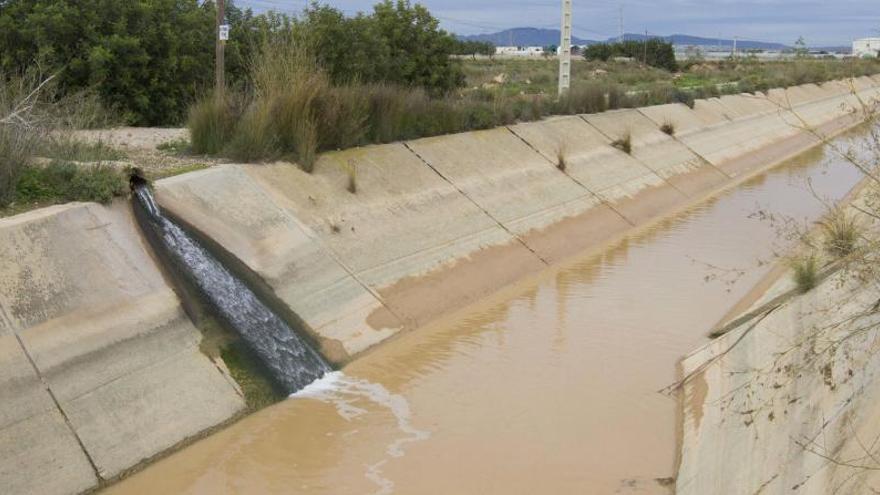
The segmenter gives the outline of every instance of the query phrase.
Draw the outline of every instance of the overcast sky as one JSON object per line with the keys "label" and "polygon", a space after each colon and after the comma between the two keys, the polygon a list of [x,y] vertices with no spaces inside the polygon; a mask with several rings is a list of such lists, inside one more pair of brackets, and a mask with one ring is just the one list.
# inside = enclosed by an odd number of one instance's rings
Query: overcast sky
{"label": "overcast sky", "polygon": [[[880,36],[880,1],[874,0],[654,0],[574,0],[574,33],[578,38],[603,39],[618,35],[619,13],[622,4],[625,31],[666,35],[678,33],[709,37],[753,39],[791,44],[802,35],[810,46],[849,45],[853,37]],[[559,28],[560,1],[542,0],[421,0],[441,21],[444,29],[461,34],[490,33],[513,27]],[[306,5],[306,1],[274,0],[235,0],[237,5],[260,11],[271,9],[297,14]],[[348,13],[369,10],[377,0],[335,0],[327,3]]]}

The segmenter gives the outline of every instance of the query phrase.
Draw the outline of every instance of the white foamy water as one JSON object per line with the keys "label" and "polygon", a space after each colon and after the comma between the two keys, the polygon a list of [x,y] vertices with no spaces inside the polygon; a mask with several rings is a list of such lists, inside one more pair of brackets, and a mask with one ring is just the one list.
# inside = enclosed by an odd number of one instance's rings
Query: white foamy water
{"label": "white foamy water", "polygon": [[424,440],[430,436],[430,432],[415,428],[411,422],[411,414],[408,402],[403,396],[392,393],[380,384],[348,376],[340,371],[332,371],[290,396],[291,399],[311,399],[333,404],[341,417],[348,421],[352,421],[359,417],[369,414],[369,410],[357,404],[365,400],[379,406],[391,414],[396,420],[398,429],[404,434],[387,445],[385,451],[387,457],[372,464],[366,464],[365,477],[377,485],[376,495],[387,495],[394,492],[394,482],[384,477],[381,468],[392,458],[402,457],[404,453],[404,444]]}

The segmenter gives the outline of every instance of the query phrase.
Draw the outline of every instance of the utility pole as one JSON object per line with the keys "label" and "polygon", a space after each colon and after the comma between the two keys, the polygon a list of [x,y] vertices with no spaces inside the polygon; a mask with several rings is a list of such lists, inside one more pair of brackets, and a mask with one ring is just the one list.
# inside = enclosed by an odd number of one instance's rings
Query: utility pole
{"label": "utility pole", "polygon": [[624,40],[624,31],[623,8],[623,4],[621,3],[619,7],[619,37],[618,42],[623,42]]}
{"label": "utility pole", "polygon": [[735,59],[736,59],[737,55],[737,46],[738,36],[734,36],[733,43],[733,47],[732,58]]}
{"label": "utility pole", "polygon": [[228,27],[225,23],[225,0],[217,0],[216,36],[215,71],[215,92],[217,96],[222,96],[225,92],[225,69],[224,52],[226,40],[228,39]]}
{"label": "utility pole", "polygon": [[647,64],[647,57],[648,37],[648,31],[646,28],[645,32],[644,47],[644,58],[643,62],[646,66]]}
{"label": "utility pole", "polygon": [[572,17],[572,0],[562,0],[561,38],[560,43],[559,66],[558,91],[558,96],[562,96],[570,88],[571,54],[571,39]]}

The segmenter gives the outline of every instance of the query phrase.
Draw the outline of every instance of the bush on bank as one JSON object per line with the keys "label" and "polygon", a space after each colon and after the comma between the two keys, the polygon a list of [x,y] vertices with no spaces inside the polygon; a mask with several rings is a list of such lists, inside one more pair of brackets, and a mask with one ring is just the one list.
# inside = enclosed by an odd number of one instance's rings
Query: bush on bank
{"label": "bush on bank", "polygon": [[640,61],[649,66],[674,71],[678,69],[672,44],[660,38],[651,38],[643,41],[632,40],[613,43],[599,43],[588,46],[582,54],[588,60],[596,60],[607,61],[613,57],[625,57]]}
{"label": "bush on bank", "polygon": [[[120,158],[120,153],[100,143],[83,143],[71,138],[66,132],[69,128],[86,126],[100,117],[91,98],[77,95],[60,98],[55,96],[54,78],[45,78],[34,72],[17,75],[6,75],[0,72],[0,214],[12,204],[42,204],[75,200],[109,202],[113,197],[126,194],[126,179],[122,171],[103,165],[78,165],[65,160],[100,162]],[[37,156],[54,160],[43,166],[36,160]]]}

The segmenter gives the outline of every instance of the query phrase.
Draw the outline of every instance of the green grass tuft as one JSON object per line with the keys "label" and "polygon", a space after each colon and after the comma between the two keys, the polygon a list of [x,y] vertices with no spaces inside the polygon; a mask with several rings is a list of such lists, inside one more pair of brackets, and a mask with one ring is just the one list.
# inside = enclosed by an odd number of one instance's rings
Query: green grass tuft
{"label": "green grass tuft", "polygon": [[74,201],[93,201],[107,204],[115,197],[127,195],[127,178],[123,172],[113,167],[102,165],[84,166],[62,161],[55,161],[44,167],[28,166],[23,169],[16,183],[15,198],[16,202],[39,203]]}
{"label": "green grass tuft", "polygon": [[818,282],[818,258],[813,254],[802,255],[795,258],[790,261],[790,266],[793,271],[793,277],[798,290],[802,294],[808,292],[816,286]]}

